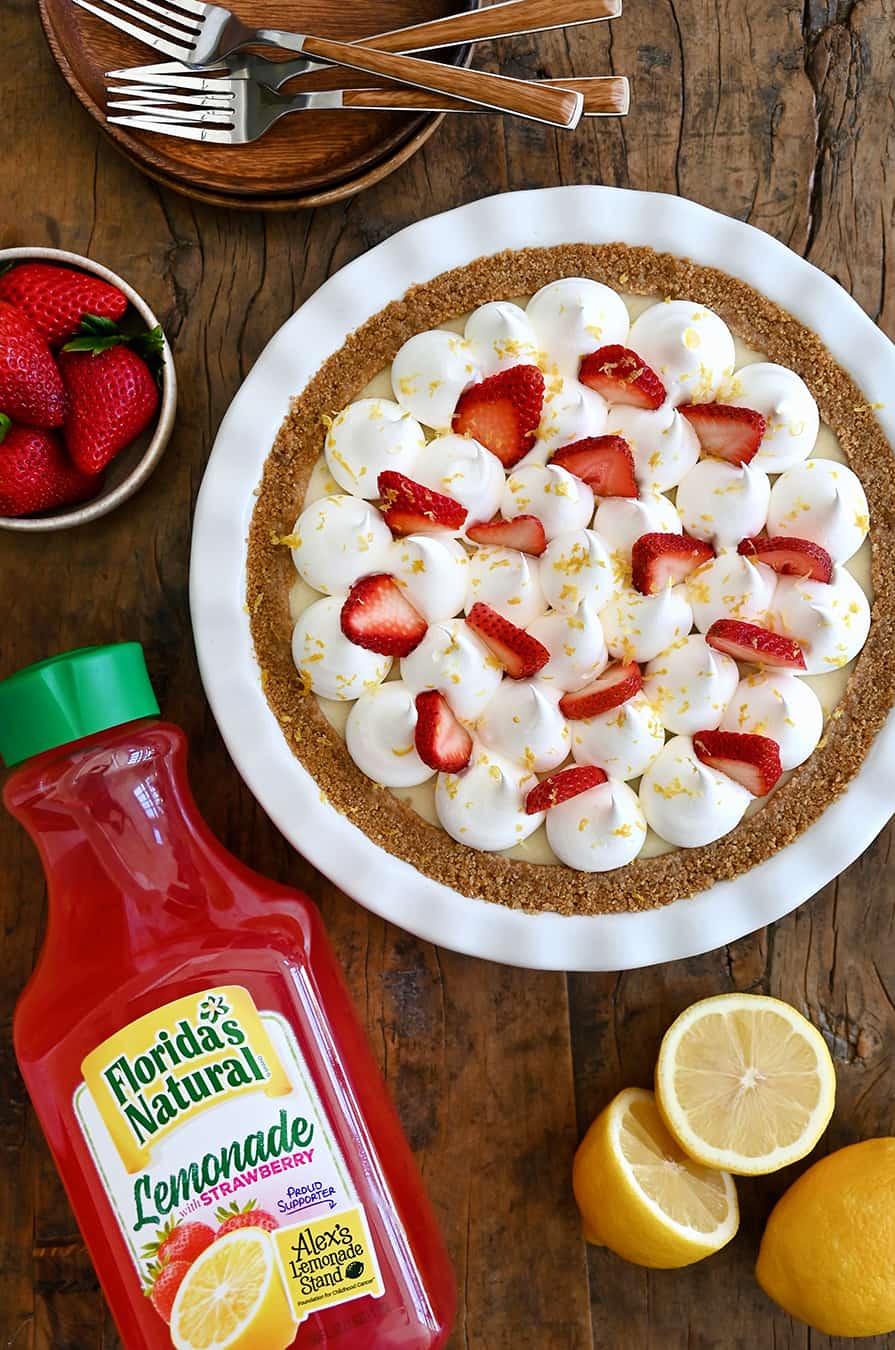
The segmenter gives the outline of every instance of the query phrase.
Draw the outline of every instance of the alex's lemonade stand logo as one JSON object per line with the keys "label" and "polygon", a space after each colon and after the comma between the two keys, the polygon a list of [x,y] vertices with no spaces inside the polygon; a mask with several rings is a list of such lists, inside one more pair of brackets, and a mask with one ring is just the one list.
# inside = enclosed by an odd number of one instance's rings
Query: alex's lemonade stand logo
{"label": "alex's lemonade stand logo", "polygon": [[[291,1344],[299,1323],[311,1313],[358,1297],[380,1297],[384,1290],[365,1215],[291,1026],[279,1013],[257,1009],[250,993],[242,986],[225,986],[175,1000],[121,1029],[86,1056],[82,1064],[83,1081],[74,1094],[74,1110],[142,1282],[158,1313],[170,1322],[172,1345],[187,1350],[203,1344],[202,1301],[220,1280],[213,1306],[215,1317],[224,1317],[231,1298],[233,1346],[242,1350],[279,1350]],[[176,1241],[197,1243],[189,1262],[165,1256]],[[235,1268],[241,1272],[241,1286],[231,1288]]]}

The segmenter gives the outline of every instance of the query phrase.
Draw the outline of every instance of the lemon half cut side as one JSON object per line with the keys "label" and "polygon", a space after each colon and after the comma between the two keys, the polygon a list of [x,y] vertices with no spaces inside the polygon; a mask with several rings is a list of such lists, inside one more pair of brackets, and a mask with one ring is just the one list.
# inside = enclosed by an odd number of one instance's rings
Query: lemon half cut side
{"label": "lemon half cut side", "polygon": [[194,1262],[179,1288],[172,1309],[170,1331],[175,1350],[284,1350],[293,1343],[297,1330],[297,1322],[291,1309],[275,1255],[273,1240],[264,1229],[247,1228],[232,1232],[213,1242]]}
{"label": "lemon half cut side", "polygon": [[743,1176],[771,1173],[802,1158],[814,1148],[830,1120],[835,1101],[835,1069],[822,1035],[793,1006],[771,997],[734,993],[703,999],[685,1010],[667,1031],[660,1048],[655,1077],[657,1101],[665,1123],[687,1154],[703,1164]]}
{"label": "lemon half cut side", "polygon": [[624,1259],[653,1268],[676,1268],[696,1262],[722,1248],[737,1232],[739,1217],[735,1184],[728,1174],[704,1167],[688,1158],[668,1132],[660,1116],[652,1091],[633,1088],[621,1091],[593,1123],[579,1146],[573,1168],[573,1187],[588,1241],[608,1247]]}

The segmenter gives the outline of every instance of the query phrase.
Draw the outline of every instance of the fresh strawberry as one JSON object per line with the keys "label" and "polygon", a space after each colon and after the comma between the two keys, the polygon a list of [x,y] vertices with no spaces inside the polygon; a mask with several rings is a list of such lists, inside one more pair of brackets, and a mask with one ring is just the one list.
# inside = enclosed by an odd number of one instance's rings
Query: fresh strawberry
{"label": "fresh strawberry", "polygon": [[527,814],[535,814],[549,809],[607,781],[607,776],[602,769],[591,765],[581,765],[558,771],[543,780],[526,795],[525,810]]}
{"label": "fresh strawberry", "polygon": [[108,320],[88,317],[84,320],[81,335],[66,343],[59,357],[60,368],[71,403],[71,411],[65,423],[64,434],[70,455],[85,472],[98,472],[149,425],[159,406],[159,391],[154,371],[158,371],[164,340],[160,328],[132,337],[123,333]]}
{"label": "fresh strawberry", "polygon": [[519,365],[493,375],[461,394],[453,419],[452,429],[455,433],[469,435],[496,455],[505,468],[511,468],[531,449],[543,409],[545,386],[543,374],[536,365]]}
{"label": "fresh strawberry", "polygon": [[742,555],[755,558],[769,566],[781,575],[799,577],[827,583],[831,581],[833,566],[831,555],[818,544],[809,540],[787,536],[759,537],[743,538],[738,547],[738,552]]}
{"label": "fresh strawberry", "polygon": [[46,341],[27,316],[5,301],[0,301],[0,411],[15,420],[30,426],[53,428],[62,426],[68,413],[69,403],[60,372]]}
{"label": "fresh strawberry", "polygon": [[23,426],[12,426],[5,415],[0,414],[0,515],[19,517],[87,500],[97,494],[101,485],[101,478],[84,474],[71,462],[57,434],[49,430]]}
{"label": "fresh strawberry", "polygon": [[127,297],[119,290],[95,275],[46,263],[35,261],[17,265],[0,277],[0,299],[13,305],[28,317],[50,346],[58,345],[77,334],[84,316],[96,316],[117,322],[123,318],[128,306]]}
{"label": "fresh strawberry", "polygon": [[473,744],[471,736],[455,717],[443,695],[436,690],[427,690],[416,696],[417,722],[415,733],[415,744],[418,755],[427,766],[440,772],[457,773],[466,767],[470,759]]}
{"label": "fresh strawberry", "polygon": [[393,533],[400,535],[461,529],[466,519],[466,509],[453,498],[424,486],[393,469],[380,472],[378,479],[378,491],[383,501],[385,518]]}
{"label": "fresh strawberry", "polygon": [[564,694],[559,703],[560,710],[568,719],[583,720],[611,710],[623,704],[639,692],[642,687],[642,677],[639,665],[634,661],[625,663],[616,662],[607,667],[595,680],[580,690]]}
{"label": "fresh strawberry", "polygon": [[766,430],[766,419],[755,410],[719,403],[680,405],[678,411],[687,418],[697,435],[702,450],[707,454],[738,465],[748,464],[757,452]]}
{"label": "fresh strawberry", "polygon": [[762,735],[716,730],[697,732],[693,738],[694,752],[702,762],[732,778],[755,796],[764,796],[772,789],[782,773],[778,743]]}
{"label": "fresh strawberry", "polygon": [[497,520],[468,527],[466,532],[468,539],[480,544],[512,548],[531,555],[539,556],[546,550],[547,540],[542,522],[534,515],[520,515],[511,520]]}
{"label": "fresh strawberry", "polygon": [[634,352],[619,344],[609,344],[584,357],[581,362],[578,377],[580,382],[599,393],[610,403],[627,405],[650,410],[658,409],[666,399],[666,390],[659,376]]}
{"label": "fresh strawberry", "polygon": [[584,438],[557,451],[550,460],[589,484],[598,497],[637,497],[638,489],[632,452],[627,441],[619,434]]}
{"label": "fresh strawberry", "polygon": [[215,1235],[216,1240],[233,1231],[256,1227],[271,1232],[280,1227],[278,1220],[270,1213],[257,1208],[257,1201],[251,1200],[241,1209],[235,1201],[230,1207],[219,1207],[216,1212],[220,1225]]}
{"label": "fresh strawberry", "polygon": [[484,602],[475,603],[466,618],[466,622],[478,635],[502,664],[508,676],[514,679],[523,679],[534,675],[547,664],[551,654],[538,640],[505,618]]}
{"label": "fresh strawberry", "polygon": [[146,1292],[156,1310],[166,1323],[170,1323],[173,1304],[180,1287],[190,1268],[190,1262],[183,1260],[173,1260],[162,1266],[151,1268],[151,1285]]}
{"label": "fresh strawberry", "polygon": [[739,661],[803,671],[806,665],[802,648],[797,641],[754,624],[732,619],[719,619],[712,624],[706,634],[706,642],[712,647],[729,655]]}
{"label": "fresh strawberry", "polygon": [[164,1231],[157,1248],[157,1258],[163,1264],[173,1261],[184,1261],[191,1263],[214,1241],[216,1234],[214,1229],[203,1222],[177,1222]]}
{"label": "fresh strawberry", "polygon": [[403,657],[412,652],[426,634],[428,624],[405,597],[394,578],[387,574],[372,574],[359,579],[351,588],[341,610],[341,628],[344,635],[354,644],[379,654]]}
{"label": "fresh strawberry", "polygon": [[632,581],[635,588],[644,595],[652,595],[662,590],[669,583],[674,584],[685,580],[695,569],[714,557],[714,553],[710,545],[684,534],[655,532],[642,535],[635,542],[632,549]]}

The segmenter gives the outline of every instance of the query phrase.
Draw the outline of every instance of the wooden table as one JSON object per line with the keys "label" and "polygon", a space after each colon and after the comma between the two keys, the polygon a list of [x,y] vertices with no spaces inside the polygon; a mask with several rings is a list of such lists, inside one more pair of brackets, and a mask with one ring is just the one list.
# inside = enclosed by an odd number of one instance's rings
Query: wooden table
{"label": "wooden table", "polygon": [[[626,122],[596,122],[569,136],[477,118],[456,118],[404,169],[354,201],[307,214],[271,216],[217,212],[157,189],[117,156],[68,93],[49,60],[31,0],[5,0],[0,18],[4,204],[0,244],[60,244],[104,261],[133,281],[163,318],[177,357],[182,392],[177,434],[158,473],[138,497],[110,519],[70,535],[0,538],[4,630],[0,675],[67,647],[131,638],[144,642],[163,708],[190,733],[195,791],[214,831],[253,868],[306,888],[319,901],[441,1219],[457,1271],[461,1307],[451,1350],[808,1350],[835,1344],[776,1311],[750,1273],[764,1219],[793,1172],[741,1185],[742,1232],[721,1255],[688,1271],[650,1273],[583,1245],[569,1194],[569,1165],[576,1141],[599,1108],[623,1085],[648,1083],[660,1035],[677,1012],[698,997],[726,990],[768,991],[793,1002],[823,1030],[837,1063],[840,1100],[824,1148],[893,1130],[893,1068],[886,1049],[895,1034],[895,961],[888,831],[839,879],[783,922],[710,955],[634,973],[566,977],[491,966],[432,948],[374,918],[338,893],[284,842],[241,783],[224,750],[200,688],[186,602],[191,508],[213,436],[231,398],[269,336],[332,271],[417,217],[504,189],[592,181],[677,192],[762,227],[836,277],[890,334],[895,334],[895,281],[886,263],[893,222],[892,0],[794,0],[759,6],[692,0],[667,5],[631,0],[625,18],[608,26],[505,43],[502,69],[511,75],[626,72],[633,80],[633,110]],[[32,970],[45,918],[44,885],[30,842],[9,819],[0,819],[2,1033],[0,1046],[0,1346],[24,1350],[109,1350],[120,1345],[15,1068],[9,1031],[14,998]],[[863,1343],[895,1346],[894,1336]]]}

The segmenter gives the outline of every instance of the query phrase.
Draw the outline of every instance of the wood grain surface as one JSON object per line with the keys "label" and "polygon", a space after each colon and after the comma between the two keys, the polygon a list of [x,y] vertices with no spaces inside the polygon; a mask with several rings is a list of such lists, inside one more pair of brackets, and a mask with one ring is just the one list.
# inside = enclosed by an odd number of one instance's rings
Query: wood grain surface
{"label": "wood grain surface", "polygon": [[[720,1256],[687,1271],[648,1273],[582,1244],[569,1191],[569,1164],[577,1140],[598,1109],[624,1084],[647,1084],[661,1033],[678,1010],[699,996],[732,989],[769,991],[794,1003],[824,1031],[836,1061],[840,1101],[822,1150],[895,1128],[891,1047],[895,1033],[895,946],[889,830],[837,881],[776,926],[704,957],[633,973],[565,977],[492,966],[434,949],[372,917],[342,896],[287,846],[236,777],[202,696],[191,644],[186,588],[191,507],[215,430],[237,387],[271,333],[335,269],[413,219],[505,188],[597,181],[681,193],[766,229],[839,279],[890,335],[895,335],[895,278],[887,266],[895,197],[891,87],[895,0],[786,0],[753,8],[723,0],[630,1],[624,18],[607,25],[516,40],[480,51],[481,64],[515,75],[623,73],[632,77],[632,112],[626,120],[588,122],[574,134],[468,116],[447,119],[421,153],[360,198],[311,212],[263,216],[198,206],[144,179],[110,147],[61,81],[45,50],[32,0],[5,0],[1,9],[4,203],[0,243],[53,243],[91,254],[130,278],[163,317],[176,352],[182,389],[178,431],[153,481],[120,513],[76,535],[0,539],[4,628],[0,673],[79,643],[135,638],[144,641],[162,705],[190,733],[195,791],[214,831],[252,867],[305,888],[319,902],[438,1210],[454,1260],[461,1297],[453,1350],[845,1350],[849,1344],[811,1332],[773,1307],[755,1285],[751,1271],[765,1217],[798,1168],[741,1186],[741,1234]],[[0,955],[0,1346],[7,1350],[113,1350],[120,1346],[16,1072],[9,1037],[13,1002],[35,961],[45,916],[45,888],[31,844],[11,820],[0,820],[3,940]],[[871,1350],[895,1347],[891,1336],[860,1342]]]}

